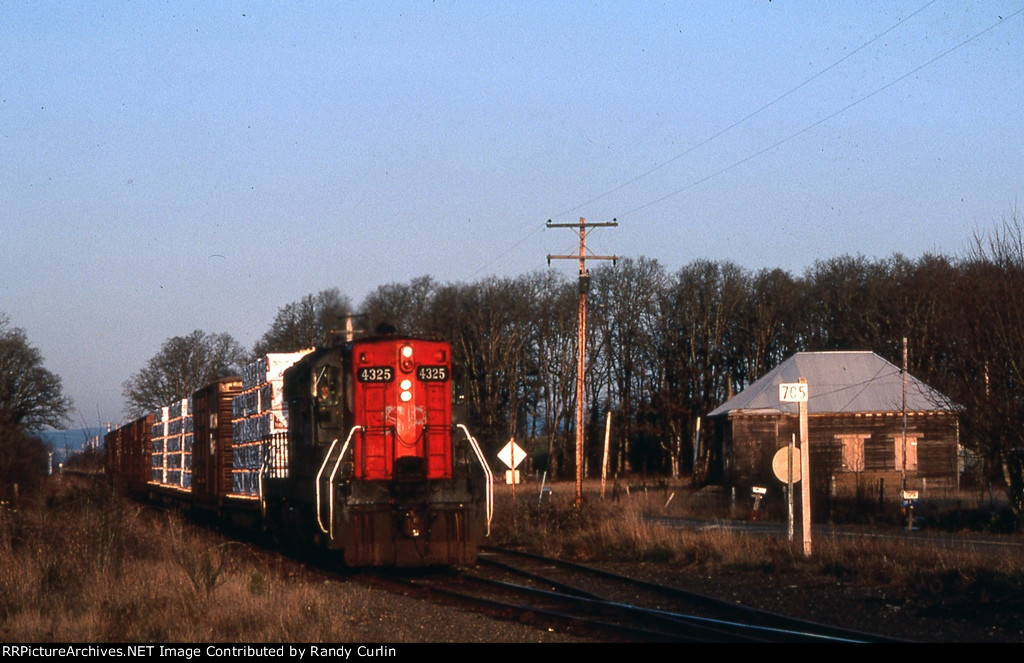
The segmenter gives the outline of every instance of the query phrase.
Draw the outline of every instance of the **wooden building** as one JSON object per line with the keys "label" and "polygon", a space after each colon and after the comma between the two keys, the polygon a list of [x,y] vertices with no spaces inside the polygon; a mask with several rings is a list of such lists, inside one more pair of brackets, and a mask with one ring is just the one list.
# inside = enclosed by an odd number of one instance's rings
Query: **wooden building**
{"label": "wooden building", "polygon": [[872,352],[808,352],[795,354],[708,415],[716,466],[711,468],[726,485],[744,488],[754,484],[778,485],[771,468],[773,455],[795,435],[799,443],[798,404],[779,402],[779,385],[805,378],[808,384],[808,421],[812,485],[843,489],[880,483],[898,490],[905,473],[908,489],[957,487],[959,435],[957,416],[953,405],[941,394],[908,374],[904,399],[902,370]]}

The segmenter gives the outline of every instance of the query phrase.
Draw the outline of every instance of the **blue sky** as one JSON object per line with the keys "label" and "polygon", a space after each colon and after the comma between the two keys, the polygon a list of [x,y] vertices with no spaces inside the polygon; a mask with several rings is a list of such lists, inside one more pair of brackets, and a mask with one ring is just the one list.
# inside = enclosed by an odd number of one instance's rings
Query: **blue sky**
{"label": "blue sky", "polygon": [[575,236],[544,223],[619,219],[619,228],[596,231],[587,244],[595,253],[654,257],[673,271],[695,259],[731,260],[751,269],[780,266],[798,275],[815,260],[848,253],[877,257],[961,252],[977,231],[991,228],[1024,204],[1024,5],[1021,1],[773,2],[257,2],[5,2],[0,9],[0,311],[28,333],[79,408],[76,424],[121,419],[121,386],[168,338],[198,329],[230,333],[249,348],[283,305],[323,288],[336,286],[357,302],[379,285],[430,274],[442,282],[517,275],[546,267],[546,254],[573,252]]}

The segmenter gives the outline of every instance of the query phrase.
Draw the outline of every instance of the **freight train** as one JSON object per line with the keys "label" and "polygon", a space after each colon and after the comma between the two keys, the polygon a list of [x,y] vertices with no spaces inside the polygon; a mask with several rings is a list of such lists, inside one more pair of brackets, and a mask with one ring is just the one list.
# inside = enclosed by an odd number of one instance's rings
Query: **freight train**
{"label": "freight train", "polygon": [[266,355],[246,367],[241,378],[223,379],[203,387],[192,395],[105,435],[106,470],[113,487],[250,529],[263,531],[283,541],[340,551],[349,566],[419,566],[473,563],[481,539],[488,534],[493,505],[493,476],[476,440],[460,420],[462,391],[453,373],[450,345],[443,341],[383,334],[296,353]]}

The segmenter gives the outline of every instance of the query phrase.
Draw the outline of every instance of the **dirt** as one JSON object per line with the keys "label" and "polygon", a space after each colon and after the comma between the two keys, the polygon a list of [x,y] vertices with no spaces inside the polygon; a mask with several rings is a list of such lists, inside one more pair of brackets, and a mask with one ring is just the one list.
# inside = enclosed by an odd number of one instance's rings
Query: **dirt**
{"label": "dirt", "polygon": [[[1008,612],[997,603],[972,603],[973,610],[954,604],[919,604],[892,587],[831,581],[791,574],[767,574],[759,572],[733,572],[711,576],[685,570],[673,570],[659,565],[617,564],[607,566],[609,570],[735,602],[820,623],[834,625],[859,632],[918,642],[1024,642],[1024,626],[1019,608]],[[369,602],[380,620],[355,625],[359,636],[373,642],[526,643],[580,642],[584,640],[565,634],[524,624],[495,619],[476,613],[374,589]]]}
{"label": "dirt", "polygon": [[761,609],[857,631],[917,642],[1024,642],[1024,621],[1019,603],[1010,611],[1005,601],[986,601],[984,597],[972,597],[968,600],[943,603],[917,603],[905,591],[888,586],[826,580],[794,574],[771,574],[759,572],[733,572],[711,576],[683,570],[669,570],[651,565],[617,565],[615,571]]}

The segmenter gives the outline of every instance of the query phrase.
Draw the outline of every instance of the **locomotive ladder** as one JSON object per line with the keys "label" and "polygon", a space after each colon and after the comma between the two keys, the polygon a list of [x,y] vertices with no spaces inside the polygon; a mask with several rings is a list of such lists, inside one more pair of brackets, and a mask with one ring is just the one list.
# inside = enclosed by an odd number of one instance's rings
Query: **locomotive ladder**
{"label": "locomotive ladder", "polygon": [[493,512],[493,488],[494,476],[486,460],[477,440],[471,435],[467,427],[463,424],[456,424],[462,430],[475,454],[483,470],[486,477],[486,495],[487,537],[490,533],[490,528]]}
{"label": "locomotive ladder", "polygon": [[339,438],[334,438],[317,474],[315,487],[317,519],[318,525],[322,532],[329,535],[330,540],[334,540],[334,520],[333,516],[335,479],[343,459],[356,432],[364,430],[364,427],[356,425],[352,427],[338,454],[333,461],[333,466],[330,472],[326,491],[328,499],[328,507],[329,531],[322,521],[322,503],[321,486],[325,470],[332,461],[332,457],[337,446]]}

